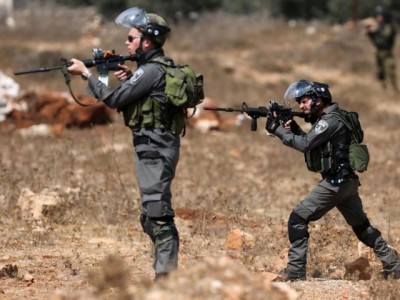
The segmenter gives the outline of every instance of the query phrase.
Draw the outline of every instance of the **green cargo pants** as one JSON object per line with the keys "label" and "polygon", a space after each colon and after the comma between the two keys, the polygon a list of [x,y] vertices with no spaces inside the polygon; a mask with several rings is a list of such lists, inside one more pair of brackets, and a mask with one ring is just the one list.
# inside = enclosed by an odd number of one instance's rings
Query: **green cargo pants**
{"label": "green cargo pants", "polygon": [[388,80],[395,91],[399,91],[398,85],[397,83],[396,66],[395,59],[391,51],[389,50],[377,50],[376,54],[377,74],[378,79],[382,82],[382,83],[385,88]]}

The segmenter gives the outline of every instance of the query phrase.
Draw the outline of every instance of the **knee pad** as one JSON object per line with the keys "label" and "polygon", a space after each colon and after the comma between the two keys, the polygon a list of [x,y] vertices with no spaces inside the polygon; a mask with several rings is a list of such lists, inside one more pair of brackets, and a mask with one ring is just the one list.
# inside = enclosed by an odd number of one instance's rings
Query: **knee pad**
{"label": "knee pad", "polygon": [[373,248],[375,244],[376,239],[381,236],[381,232],[375,228],[371,226],[371,225],[368,219],[366,221],[361,224],[356,226],[352,226],[352,228],[358,239],[367,246]]}
{"label": "knee pad", "polygon": [[154,239],[155,239],[153,227],[149,219],[145,214],[141,214],[140,217],[140,222],[143,230],[151,239],[154,243]]}
{"label": "knee pad", "polygon": [[145,231],[150,237],[156,246],[163,244],[172,240],[179,241],[179,235],[172,217],[150,218],[146,217],[145,226],[144,224]]}
{"label": "knee pad", "polygon": [[145,226],[146,222],[146,215],[142,214],[141,214],[139,219],[140,221],[140,223],[144,232],[146,232]]}
{"label": "knee pad", "polygon": [[155,235],[155,245],[157,246],[173,241],[175,241],[179,243],[179,235],[175,225],[174,222],[170,222],[156,221],[157,226],[155,226],[154,237]]}
{"label": "knee pad", "polygon": [[308,222],[304,219],[294,212],[291,212],[288,222],[288,231],[289,241],[292,243],[297,240],[304,238],[308,238],[309,237],[308,228]]}

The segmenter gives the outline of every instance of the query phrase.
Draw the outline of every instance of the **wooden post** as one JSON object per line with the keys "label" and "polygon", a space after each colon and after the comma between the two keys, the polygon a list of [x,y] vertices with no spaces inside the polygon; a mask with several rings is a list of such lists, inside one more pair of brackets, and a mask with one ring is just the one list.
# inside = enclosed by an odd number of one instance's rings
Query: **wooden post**
{"label": "wooden post", "polygon": [[351,11],[351,18],[353,22],[357,22],[358,16],[358,0],[352,0]]}

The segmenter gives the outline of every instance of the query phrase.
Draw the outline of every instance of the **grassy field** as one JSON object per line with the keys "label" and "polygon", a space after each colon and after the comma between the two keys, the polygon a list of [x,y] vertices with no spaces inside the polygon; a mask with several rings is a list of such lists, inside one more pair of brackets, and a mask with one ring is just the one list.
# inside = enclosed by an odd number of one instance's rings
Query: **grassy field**
{"label": "grassy field", "polygon": [[[181,243],[179,270],[169,278],[152,285],[153,272],[151,268],[152,248],[138,221],[140,200],[136,185],[131,137],[118,115],[115,123],[83,130],[75,128],[67,130],[60,138],[40,137],[24,137],[16,132],[1,133],[0,176],[0,270],[18,266],[18,276],[0,276],[0,299],[134,299],[163,299],[290,299],[276,291],[268,282],[265,274],[278,271],[285,263],[288,246],[286,222],[291,210],[319,180],[318,175],[307,172],[302,154],[283,146],[277,139],[267,136],[264,130],[264,120],[259,119],[259,131],[251,132],[248,120],[239,128],[228,132],[214,131],[205,134],[192,130],[182,139],[181,156],[173,186],[174,203]],[[394,248],[400,249],[400,199],[398,153],[400,146],[398,123],[400,112],[400,96],[382,88],[375,80],[374,50],[360,27],[333,26],[319,23],[299,23],[295,26],[263,16],[239,17],[220,13],[202,17],[197,23],[170,24],[174,32],[165,51],[178,62],[190,64],[205,76],[206,95],[216,100],[219,106],[238,106],[244,101],[253,106],[264,106],[272,99],[281,101],[286,87],[292,82],[302,78],[329,83],[333,97],[344,109],[359,111],[371,157],[369,171],[361,175],[360,195],[371,222]],[[58,56],[88,58],[94,46],[123,53],[126,30],[106,22],[96,33],[99,45],[84,32],[86,16],[92,16],[92,10],[71,11],[52,7],[37,11],[20,11],[16,30],[0,29],[2,55],[0,59],[1,71],[12,77],[12,71],[42,66],[58,65]],[[308,281],[288,284],[300,299],[400,299],[399,282],[380,279],[381,265],[370,253],[366,251],[373,274],[371,281],[344,280],[345,265],[360,256],[358,241],[337,211],[333,210],[322,219],[310,224],[310,241]],[[60,206],[47,208],[42,218],[36,220],[23,218],[17,204],[21,194],[28,189],[37,195],[54,195],[60,202]],[[66,91],[61,73],[14,77],[24,91]],[[251,239],[236,250],[226,249],[227,234],[238,228]],[[77,92],[85,94],[85,86],[78,78],[72,83]]]}

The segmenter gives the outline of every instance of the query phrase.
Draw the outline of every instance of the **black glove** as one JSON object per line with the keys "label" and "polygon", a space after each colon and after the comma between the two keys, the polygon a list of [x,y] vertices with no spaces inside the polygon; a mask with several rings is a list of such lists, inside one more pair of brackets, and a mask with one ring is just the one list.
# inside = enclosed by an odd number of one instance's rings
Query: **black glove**
{"label": "black glove", "polygon": [[295,120],[292,119],[290,125],[290,130],[292,133],[296,133],[300,131],[300,127]]}
{"label": "black glove", "polygon": [[266,126],[265,125],[266,130],[270,133],[274,133],[276,130],[280,125],[279,120],[271,115],[267,117]]}

